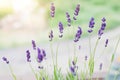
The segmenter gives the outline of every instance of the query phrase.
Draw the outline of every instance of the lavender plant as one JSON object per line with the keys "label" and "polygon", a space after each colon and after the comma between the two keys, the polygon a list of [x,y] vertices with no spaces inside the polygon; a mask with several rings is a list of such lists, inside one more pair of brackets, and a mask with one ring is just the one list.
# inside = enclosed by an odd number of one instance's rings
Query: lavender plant
{"label": "lavender plant", "polygon": [[[76,32],[73,32],[74,36],[72,39],[72,40],[74,43],[74,55],[72,59],[70,58],[69,62],[68,63],[68,70],[66,75],[63,75],[61,71],[61,69],[58,65],[57,58],[58,60],[58,54],[59,46],[60,44],[57,45],[56,53],[54,53],[53,45],[54,35],[54,30],[51,29],[48,38],[49,36],[50,45],[52,60],[53,65],[52,66],[53,68],[52,77],[48,76],[47,71],[46,71],[44,66],[42,66],[42,62],[44,62],[45,61],[47,56],[46,55],[46,51],[43,49],[39,48],[34,40],[32,40],[32,43],[33,51],[38,52],[35,54],[34,52],[34,56],[30,55],[33,53],[31,53],[32,51],[28,49],[27,51],[26,49],[26,60],[28,63],[30,67],[30,68],[34,75],[36,80],[51,80],[49,79],[56,80],[85,80],[87,79],[92,80],[92,77],[94,73],[95,65],[97,61],[98,60],[95,60],[96,51],[100,40],[102,39],[102,35],[104,34],[104,31],[106,27],[106,19],[104,16],[101,21],[102,21],[100,29],[98,31],[98,36],[96,40],[94,48],[92,50],[91,40],[92,32],[94,31],[93,29],[95,25],[95,19],[92,17],[89,22],[89,26],[88,32],[90,37],[89,38],[89,46],[90,50],[89,52],[89,56],[87,55],[85,56],[84,65],[83,63],[84,69],[79,72],[77,71],[79,70],[81,66],[79,66],[78,56],[77,56],[75,51],[76,51],[76,43],[77,45],[80,40],[84,31],[83,32],[82,27],[78,26],[78,28]],[[73,27],[72,24],[72,20],[73,22],[78,20],[77,17],[79,14],[80,8],[80,4],[77,4],[77,5],[73,13],[73,19],[71,19],[71,14],[70,16],[69,12],[66,12],[66,22],[70,29],[74,29],[74,25]],[[58,38],[61,40],[64,36],[64,31],[65,27],[61,19],[61,21],[58,22],[58,31],[59,33]],[[17,80],[16,76],[13,72],[12,67],[11,67],[9,62],[6,57],[2,57],[3,61],[8,65],[11,72],[12,76],[14,80]],[[54,3],[51,3],[50,14],[51,18],[55,18],[55,8],[56,10]],[[109,73],[111,66],[111,65],[113,62],[114,58],[118,45],[120,41],[120,36],[119,39],[117,43],[113,53],[112,56],[110,66],[108,73]],[[102,54],[99,58],[103,55],[106,48],[107,46],[108,48],[109,39],[106,39],[104,48]],[[33,67],[32,62],[33,62],[32,57],[35,59],[35,63],[37,63],[37,67]],[[99,68],[99,70],[102,70],[103,66],[104,66],[103,63],[100,63]],[[115,79],[113,80],[116,80],[116,76]],[[71,28],[72,26],[73,28]],[[79,47],[80,49],[80,46]]]}

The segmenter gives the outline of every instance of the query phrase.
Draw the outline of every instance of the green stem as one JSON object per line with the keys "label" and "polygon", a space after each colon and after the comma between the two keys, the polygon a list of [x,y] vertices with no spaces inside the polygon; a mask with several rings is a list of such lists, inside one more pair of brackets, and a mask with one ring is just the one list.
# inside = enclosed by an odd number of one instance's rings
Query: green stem
{"label": "green stem", "polygon": [[12,69],[11,65],[9,63],[9,68],[11,73],[14,80],[17,80],[17,78]]}
{"label": "green stem", "polygon": [[32,66],[29,62],[29,65],[32,71],[35,76],[36,80],[39,80],[37,75],[32,67]]}
{"label": "green stem", "polygon": [[116,45],[114,52],[115,55],[118,47],[118,45],[120,41],[120,36],[119,38]]}
{"label": "green stem", "polygon": [[89,43],[90,55],[91,53],[91,37],[89,37]]}
{"label": "green stem", "polygon": [[55,65],[54,62],[54,57],[53,53],[52,42],[50,43],[51,53],[53,65]]}
{"label": "green stem", "polygon": [[56,67],[57,65],[58,60],[57,62],[58,55],[58,52],[59,44],[58,42],[56,53]]}
{"label": "green stem", "polygon": [[93,52],[93,56],[95,56],[96,50],[99,40],[99,37],[96,42],[95,47]]}
{"label": "green stem", "polygon": [[74,45],[74,58],[76,58],[76,44],[74,43],[73,47]]}

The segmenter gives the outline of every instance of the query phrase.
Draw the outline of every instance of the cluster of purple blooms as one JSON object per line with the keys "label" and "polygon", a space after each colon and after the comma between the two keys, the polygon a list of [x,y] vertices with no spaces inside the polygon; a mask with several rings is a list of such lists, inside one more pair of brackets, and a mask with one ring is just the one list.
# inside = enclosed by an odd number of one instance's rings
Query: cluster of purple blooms
{"label": "cluster of purple blooms", "polygon": [[104,32],[103,31],[105,30],[106,24],[106,19],[104,18],[103,17],[101,27],[98,32],[99,40]]}
{"label": "cluster of purple blooms", "polygon": [[[40,63],[44,60],[43,59],[47,58],[46,57],[46,53],[44,49],[37,48],[37,55],[38,53],[37,58],[37,62]],[[31,62],[30,57],[31,59],[30,52],[29,50],[26,51],[27,55],[26,53],[27,61],[27,62]],[[36,50],[36,46],[33,45],[36,45],[34,40],[32,40],[33,51],[34,50]],[[33,42],[34,42],[34,43],[33,44]]]}
{"label": "cluster of purple blooms", "polygon": [[76,66],[76,62],[74,61],[72,61],[72,64],[70,66],[70,70],[73,75],[76,76],[77,72],[78,66]]}
{"label": "cluster of purple blooms", "polygon": [[82,30],[81,27],[78,27],[77,33],[76,33],[75,37],[74,42],[78,42],[82,34]]}
{"label": "cluster of purple blooms", "polygon": [[53,38],[53,31],[51,30],[49,34],[49,38],[51,42]]}
{"label": "cluster of purple blooms", "polygon": [[93,29],[95,24],[94,19],[93,17],[92,17],[89,23],[89,28],[91,28],[87,31],[90,33],[94,32],[93,31],[92,29]]}
{"label": "cluster of purple blooms", "polygon": [[60,38],[64,35],[62,34],[63,32],[63,28],[64,30],[62,22],[59,22],[58,26],[59,24],[59,30],[60,34],[59,36]]}
{"label": "cluster of purple blooms", "polygon": [[71,26],[71,20],[70,16],[68,12],[66,12],[66,16],[68,24],[66,25]]}
{"label": "cluster of purple blooms", "polygon": [[80,9],[80,4],[77,4],[76,8],[74,12],[74,16],[73,18],[75,21],[76,19],[77,21],[76,16],[78,16]]}
{"label": "cluster of purple blooms", "polygon": [[4,59],[2,60],[6,62],[6,64],[9,64],[9,62],[6,57],[1,58]]}
{"label": "cluster of purple blooms", "polygon": [[50,11],[51,17],[54,17],[55,13],[55,8],[54,3],[51,3],[51,13]]}

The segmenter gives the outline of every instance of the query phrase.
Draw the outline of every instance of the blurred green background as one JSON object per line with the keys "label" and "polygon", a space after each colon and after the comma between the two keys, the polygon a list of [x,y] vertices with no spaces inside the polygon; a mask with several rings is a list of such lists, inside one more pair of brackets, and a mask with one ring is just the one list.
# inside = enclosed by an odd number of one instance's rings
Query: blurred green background
{"label": "blurred green background", "polygon": [[[93,17],[95,18],[95,23],[94,34],[96,35],[99,28],[100,28],[101,24],[101,20],[104,16],[107,20],[107,28],[106,26],[107,31],[114,29],[120,26],[120,7],[119,0],[30,0],[26,0],[25,4],[28,4],[28,2],[26,1],[31,1],[35,2],[35,5],[30,4],[30,7],[26,7],[26,8],[27,9],[20,13],[19,11],[14,11],[18,8],[14,8],[17,7],[12,5],[17,4],[18,3],[14,3],[15,0],[12,1],[14,2],[10,4],[10,5],[6,7],[1,7],[0,5],[0,49],[13,47],[22,46],[28,45],[30,43],[31,39],[35,39],[38,43],[46,43],[48,40],[48,34],[50,29],[52,28],[56,34],[55,33],[55,38],[57,41],[58,35],[58,22],[61,21],[62,21],[63,24],[65,29],[64,34],[64,40],[73,38],[74,34],[70,33],[68,30],[67,22],[65,13],[68,12],[70,13],[71,19],[72,19],[75,8],[78,3],[80,4],[80,12],[78,18],[77,16],[77,21],[73,22],[71,26],[75,26],[77,28],[78,25],[82,27],[83,31],[83,37],[85,37],[88,35],[87,31],[90,18]],[[19,24],[18,24],[16,25],[21,25],[22,27],[16,29],[12,28],[9,28],[9,24],[6,26],[8,26],[6,29],[6,27],[4,28],[3,22],[7,24],[4,19],[7,17],[5,16],[11,15],[15,17],[14,15],[20,15],[23,14],[20,17],[20,24],[19,21],[19,17],[18,20],[17,20]],[[53,1],[56,7],[55,18],[53,19],[52,20],[49,14],[50,12],[50,5]],[[21,18],[23,15],[24,13],[25,14],[30,15],[28,20],[34,20],[32,21],[25,21],[28,18]],[[32,16],[39,17],[39,19],[38,20],[30,17]],[[43,13],[40,13],[41,16],[37,16],[39,12],[40,11],[45,13],[41,14]],[[23,3],[25,1],[23,0],[17,0],[15,1],[24,1],[20,3]],[[33,9],[29,11],[28,13],[27,10],[31,8]],[[7,3],[11,2],[8,0],[6,0]],[[37,24],[36,21],[41,24],[35,25]],[[28,26],[32,26],[30,27],[26,27]],[[3,1],[2,4],[4,3]],[[22,4],[20,5],[23,6]],[[20,7],[19,5],[19,7],[18,10]],[[26,23],[26,22],[27,22],[27,26]],[[43,24],[45,25],[40,25]],[[42,19],[41,17],[42,15]],[[32,7],[33,5],[33,8]],[[23,8],[24,10],[24,7]],[[40,19],[42,20],[39,20]],[[13,22],[14,24],[14,21]],[[44,22],[41,22],[42,21]],[[36,26],[38,27],[35,27]]]}

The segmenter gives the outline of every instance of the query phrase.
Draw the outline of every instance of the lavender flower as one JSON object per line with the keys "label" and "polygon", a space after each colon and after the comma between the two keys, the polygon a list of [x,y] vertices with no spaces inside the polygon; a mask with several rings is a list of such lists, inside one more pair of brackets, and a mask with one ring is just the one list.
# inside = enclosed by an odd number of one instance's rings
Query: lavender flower
{"label": "lavender flower", "polygon": [[41,50],[40,48],[37,48],[38,56],[37,55],[37,60],[40,64],[43,60],[44,58],[45,60],[46,54],[46,53],[44,49]]}
{"label": "lavender flower", "polygon": [[38,66],[39,69],[43,69],[43,66]]}
{"label": "lavender flower", "polygon": [[52,41],[53,37],[53,32],[52,29],[49,35],[50,41]]}
{"label": "lavender flower", "polygon": [[103,64],[101,63],[100,62],[99,70],[103,70],[102,69]]}
{"label": "lavender flower", "polygon": [[108,39],[106,39],[105,46],[106,48],[108,44]]}
{"label": "lavender flower", "polygon": [[28,50],[25,52],[27,53],[26,58],[27,56],[27,62],[31,62],[30,58],[31,56],[30,55],[30,51]]}
{"label": "lavender flower", "polygon": [[50,13],[51,17],[54,17],[55,13],[55,8],[54,3],[51,3],[51,12]]}
{"label": "lavender flower", "polygon": [[77,32],[75,36],[74,42],[78,42],[80,38],[82,33],[82,30],[79,26]]}
{"label": "lavender flower", "polygon": [[70,70],[73,75],[76,76],[75,67],[70,66]]}
{"label": "lavender flower", "polygon": [[80,9],[80,4],[77,4],[74,14],[74,15],[73,19],[76,20],[76,16],[78,16]]}
{"label": "lavender flower", "polygon": [[74,61],[72,61],[72,63],[70,67],[70,70],[73,75],[76,76],[76,72],[78,68],[78,66],[76,66],[76,62]]}
{"label": "lavender flower", "polygon": [[36,50],[36,44],[34,40],[32,40],[32,45],[34,50]]}
{"label": "lavender flower", "polygon": [[59,29],[60,35],[59,34],[60,39],[63,35],[62,32],[63,34],[63,28],[64,30],[63,25],[60,21],[59,23]]}
{"label": "lavender flower", "polygon": [[104,32],[106,25],[106,19],[104,18],[103,17],[101,27],[98,32],[99,40]]}
{"label": "lavender flower", "polygon": [[66,12],[66,16],[68,24],[66,25],[71,26],[71,21],[70,16],[68,12]]}
{"label": "lavender flower", "polygon": [[9,64],[9,62],[6,57],[1,58],[4,59],[2,60],[6,62],[6,64]]}
{"label": "lavender flower", "polygon": [[43,57],[46,57],[46,53],[45,50],[42,50]]}
{"label": "lavender flower", "polygon": [[42,56],[41,51],[38,47],[37,49],[38,53],[37,60],[40,64],[43,60],[43,54]]}
{"label": "lavender flower", "polygon": [[85,56],[85,61],[89,60],[88,59],[88,56]]}
{"label": "lavender flower", "polygon": [[106,24],[106,19],[104,18],[102,19],[101,30],[105,30]]}
{"label": "lavender flower", "polygon": [[74,65],[76,65],[75,61],[72,61],[72,65],[76,66]]}
{"label": "lavender flower", "polygon": [[94,18],[92,17],[89,23],[89,28],[91,28],[87,31],[90,33],[94,30],[91,29],[94,28],[94,23],[95,25]]}

